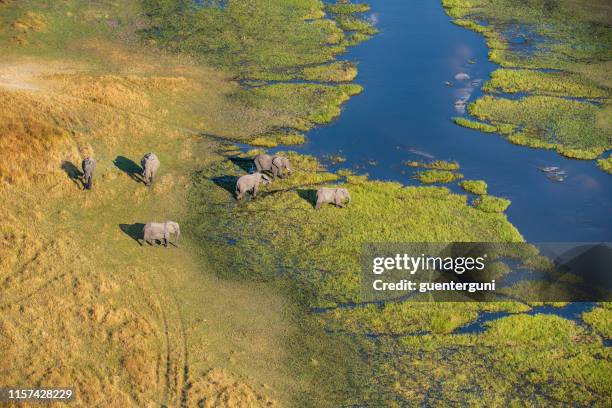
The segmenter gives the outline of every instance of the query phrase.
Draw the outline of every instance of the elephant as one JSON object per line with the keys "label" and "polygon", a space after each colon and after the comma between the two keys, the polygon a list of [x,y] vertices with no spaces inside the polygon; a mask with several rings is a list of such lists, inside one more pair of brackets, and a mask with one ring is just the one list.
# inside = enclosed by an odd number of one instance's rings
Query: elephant
{"label": "elephant", "polygon": [[289,175],[293,172],[289,161],[286,157],[277,155],[273,156],[266,154],[261,154],[254,157],[254,162],[257,172],[267,171],[271,171],[275,180],[277,176],[283,177],[283,170],[287,169],[286,170]]}
{"label": "elephant", "polygon": [[143,171],[142,175],[144,180],[145,185],[149,186],[152,185],[155,176],[160,166],[160,162],[157,156],[153,153],[149,152],[149,153],[145,154],[141,161],[141,164]]}
{"label": "elephant", "polygon": [[143,229],[143,237],[144,241],[152,245],[154,241],[158,239],[163,241],[167,248],[170,236],[170,235],[174,234],[176,236],[174,245],[178,246],[180,235],[180,229],[179,224],[173,221],[167,221],[163,223],[150,222],[145,225]]}
{"label": "elephant", "polygon": [[83,178],[83,182],[85,189],[91,189],[93,182],[93,175],[96,165],[96,161],[91,157],[86,157],[82,162]]}
{"label": "elephant", "polygon": [[252,191],[252,197],[256,199],[256,196],[259,184],[263,182],[264,186],[265,185],[270,183],[270,178],[266,175],[259,172],[241,176],[237,181],[236,186],[236,199],[239,200],[243,198],[247,191]]}
{"label": "elephant", "polygon": [[343,202],[346,198],[347,202],[347,206],[350,202],[351,198],[348,190],[344,188],[321,188],[317,190],[317,194],[316,209],[320,209],[322,204],[330,203],[334,203],[337,207],[344,208]]}

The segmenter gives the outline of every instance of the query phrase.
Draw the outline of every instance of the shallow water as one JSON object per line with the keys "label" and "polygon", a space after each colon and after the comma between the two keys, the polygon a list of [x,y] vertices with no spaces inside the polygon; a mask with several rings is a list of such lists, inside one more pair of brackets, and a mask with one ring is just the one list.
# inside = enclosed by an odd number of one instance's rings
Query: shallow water
{"label": "shallow water", "polygon": [[[458,99],[467,97],[469,103],[482,94],[479,88],[497,66],[488,61],[485,41],[478,33],[453,25],[438,1],[424,0],[405,1],[395,0],[372,0],[371,15],[381,32],[371,40],[352,49],[344,58],[359,62],[359,76],[356,81],[364,86],[365,92],[347,103],[341,116],[332,124],[315,129],[308,134],[310,141],[294,150],[319,157],[339,154],[348,160],[332,169],[350,167],[378,179],[399,181],[405,184],[417,184],[412,178],[413,170],[401,164],[406,160],[450,159],[459,161],[466,179],[484,179],[489,185],[490,194],[509,198],[513,202],[507,212],[509,218],[528,241],[612,241],[612,177],[598,169],[593,161],[568,160],[554,152],[512,145],[498,135],[486,134],[460,127],[452,123],[450,118],[461,114],[454,105]],[[555,165],[568,173],[564,181],[554,181],[538,168]],[[463,72],[471,76],[469,81],[457,81],[455,75]],[[445,81],[453,82],[453,87],[445,86]]]}

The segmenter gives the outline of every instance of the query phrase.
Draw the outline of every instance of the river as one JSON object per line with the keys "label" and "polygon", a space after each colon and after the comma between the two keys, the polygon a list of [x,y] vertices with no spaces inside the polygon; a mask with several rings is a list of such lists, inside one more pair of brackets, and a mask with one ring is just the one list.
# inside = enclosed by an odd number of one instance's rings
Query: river
{"label": "river", "polygon": [[[322,158],[328,155],[342,155],[347,162],[330,166],[335,169],[348,167],[377,179],[398,181],[407,185],[419,184],[412,178],[414,170],[401,163],[406,160],[427,160],[431,158],[459,161],[465,179],[483,179],[489,184],[489,194],[509,198],[513,203],[507,211],[508,218],[530,242],[546,242],[612,241],[612,177],[597,168],[593,161],[581,161],[564,158],[555,152],[513,145],[498,135],[482,133],[455,125],[450,118],[461,115],[454,102],[467,94],[471,102],[481,95],[480,86],[498,66],[487,60],[487,45],[481,35],[453,24],[437,0],[372,0],[369,15],[381,32],[370,40],[352,49],[342,58],[358,62],[359,74],[356,82],[364,86],[364,92],[347,103],[338,119],[331,124],[311,130],[308,143],[293,150]],[[562,182],[549,179],[540,167],[557,166],[567,172],[567,178]],[[454,75],[464,72],[472,78],[467,81],[457,81]],[[463,192],[457,185],[451,185],[454,191]],[[454,82],[451,88],[444,81]]]}

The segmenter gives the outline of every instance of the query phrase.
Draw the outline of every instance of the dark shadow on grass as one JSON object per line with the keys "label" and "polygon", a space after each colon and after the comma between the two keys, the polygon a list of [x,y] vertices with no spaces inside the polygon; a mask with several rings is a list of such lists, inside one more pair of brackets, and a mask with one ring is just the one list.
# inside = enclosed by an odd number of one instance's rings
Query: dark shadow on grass
{"label": "dark shadow on grass", "polygon": [[230,157],[229,160],[235,165],[239,167],[244,171],[249,174],[251,171],[255,171],[255,167],[253,161],[253,159],[249,158],[234,157]]}
{"label": "dark shadow on grass", "polygon": [[307,202],[314,207],[316,206],[316,196],[317,190],[315,189],[298,189],[297,192],[299,196]]}
{"label": "dark shadow on grass", "polygon": [[236,186],[237,181],[239,177],[238,176],[224,175],[226,176],[213,177],[211,180],[218,186],[224,189],[234,196],[235,196]]}
{"label": "dark shadow on grass", "polygon": [[130,159],[123,156],[117,156],[113,162],[115,166],[124,172],[129,176],[135,181],[144,183],[144,180],[142,178],[142,168],[136,163]]}
{"label": "dark shadow on grass", "polygon": [[66,161],[62,161],[61,167],[70,179],[80,188],[84,188],[83,182],[82,180],[83,174],[80,169],[78,169],[72,162],[64,160]]}
{"label": "dark shadow on grass", "polygon": [[119,224],[119,228],[127,235],[133,239],[137,242],[142,246],[144,242],[143,237],[143,231],[145,224],[139,223],[132,224]]}

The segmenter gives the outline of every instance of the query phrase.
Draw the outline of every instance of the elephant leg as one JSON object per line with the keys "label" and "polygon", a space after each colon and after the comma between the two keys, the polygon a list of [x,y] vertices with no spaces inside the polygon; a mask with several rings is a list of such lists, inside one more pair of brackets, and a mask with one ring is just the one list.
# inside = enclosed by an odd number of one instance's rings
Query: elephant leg
{"label": "elephant leg", "polygon": [[335,205],[340,208],[344,208],[343,207],[342,199],[338,197],[336,197],[335,201]]}
{"label": "elephant leg", "polygon": [[256,169],[257,172],[261,172],[262,168],[261,164],[257,160],[255,161],[254,162]]}
{"label": "elephant leg", "polygon": [[257,195],[258,188],[257,184],[256,186],[254,186],[252,194],[253,199],[255,199]]}
{"label": "elephant leg", "polygon": [[276,166],[272,166],[272,168],[273,178],[276,179],[278,174],[278,168]]}
{"label": "elephant leg", "polygon": [[317,200],[315,207],[316,210],[319,210],[322,204],[322,201]]}

